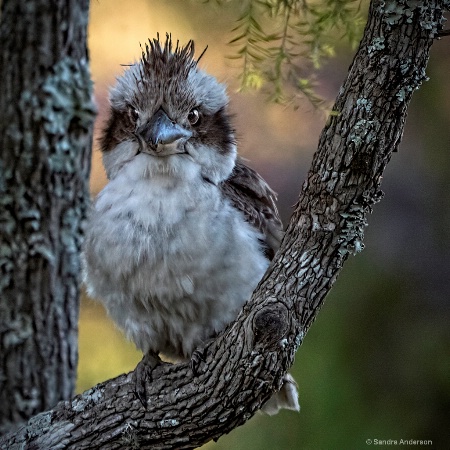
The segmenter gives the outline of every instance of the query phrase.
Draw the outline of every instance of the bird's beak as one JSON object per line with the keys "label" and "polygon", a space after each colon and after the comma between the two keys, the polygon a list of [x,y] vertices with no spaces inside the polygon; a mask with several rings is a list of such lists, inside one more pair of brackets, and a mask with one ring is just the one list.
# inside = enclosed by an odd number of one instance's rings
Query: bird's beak
{"label": "bird's beak", "polygon": [[161,107],[151,118],[146,124],[137,129],[136,134],[139,140],[141,152],[148,153],[159,156],[165,156],[180,153],[185,153],[183,144],[192,136],[192,132],[184,128],[175,122],[173,122]]}

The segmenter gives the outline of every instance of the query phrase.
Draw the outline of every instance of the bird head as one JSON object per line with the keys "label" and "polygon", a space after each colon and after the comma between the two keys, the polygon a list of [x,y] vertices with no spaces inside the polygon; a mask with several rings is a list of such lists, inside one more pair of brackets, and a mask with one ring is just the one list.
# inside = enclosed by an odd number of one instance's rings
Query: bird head
{"label": "bird head", "polygon": [[143,49],[141,59],[134,64],[129,65],[110,92],[110,116],[101,138],[104,165],[109,179],[113,178],[128,164],[143,166],[142,174],[154,173],[159,171],[172,174],[183,173],[183,166],[195,164],[204,178],[215,184],[227,178],[234,167],[236,156],[236,149],[234,133],[227,110],[228,100],[225,88],[215,78],[198,69],[198,62],[203,54],[198,59],[194,59],[194,41],[189,41],[185,47],[173,46],[171,38],[168,34],[163,45],[158,38],[150,41]]}

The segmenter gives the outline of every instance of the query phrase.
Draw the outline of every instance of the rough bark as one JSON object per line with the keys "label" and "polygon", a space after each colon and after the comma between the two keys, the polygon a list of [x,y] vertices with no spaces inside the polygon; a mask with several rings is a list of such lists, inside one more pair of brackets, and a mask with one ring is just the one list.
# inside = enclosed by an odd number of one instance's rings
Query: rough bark
{"label": "rough bark", "polygon": [[281,248],[264,278],[238,318],[214,341],[205,347],[205,361],[200,366],[200,373],[194,377],[187,364],[158,366],[152,373],[154,381],[147,386],[148,402],[146,411],[134,395],[130,373],[102,383],[69,401],[59,403],[53,410],[38,415],[17,433],[6,436],[0,444],[30,448],[109,448],[193,448],[222,435],[248,420],[280,385],[283,375],[290,366],[297,350],[348,256],[361,250],[367,213],[381,196],[380,185],[382,173],[401,139],[407,108],[413,92],[424,80],[430,47],[441,25],[443,8],[449,8],[449,1],[387,1],[373,0],[363,38],[328,122],[322,133],[317,151]]}
{"label": "rough bark", "polygon": [[79,282],[79,256],[82,224],[89,200],[90,141],[94,113],[91,101],[91,82],[87,63],[86,34],[88,18],[88,1],[42,0],[24,1],[4,0],[2,4],[0,32],[0,257],[0,430],[4,431],[39,412],[52,407],[59,401],[73,396],[76,376]]}

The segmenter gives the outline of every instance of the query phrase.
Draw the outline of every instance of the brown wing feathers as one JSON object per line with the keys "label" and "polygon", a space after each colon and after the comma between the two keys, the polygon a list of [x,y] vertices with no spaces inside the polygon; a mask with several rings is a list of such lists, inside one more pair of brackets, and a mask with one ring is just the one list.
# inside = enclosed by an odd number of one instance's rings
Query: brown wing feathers
{"label": "brown wing feathers", "polygon": [[230,177],[221,184],[221,189],[225,196],[229,199],[233,206],[243,213],[247,221],[260,230],[264,236],[264,243],[266,247],[266,256],[271,260],[278,248],[283,237],[282,224],[275,204],[276,194],[268,185],[257,172],[247,166],[243,162],[239,157]]}

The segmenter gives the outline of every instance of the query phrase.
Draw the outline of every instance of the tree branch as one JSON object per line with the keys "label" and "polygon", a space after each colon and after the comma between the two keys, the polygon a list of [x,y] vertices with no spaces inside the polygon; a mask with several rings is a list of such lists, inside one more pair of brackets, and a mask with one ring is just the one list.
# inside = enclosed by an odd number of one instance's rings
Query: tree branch
{"label": "tree branch", "polygon": [[367,214],[382,195],[379,189],[383,171],[400,142],[409,102],[413,92],[426,79],[425,72],[430,48],[441,25],[444,1],[431,1],[409,8],[406,1],[392,2],[373,0],[371,5],[368,22],[360,45],[326,126],[321,135],[318,148],[279,252],[252,297],[238,317],[217,339],[205,347],[205,361],[199,366],[200,374],[194,376],[186,364],[163,364],[152,371],[153,382],[147,385],[148,409],[144,409],[133,393],[130,373],[100,384],[69,401],[59,403],[53,410],[38,415],[16,434],[4,437],[0,445],[23,445],[27,448],[54,449],[58,445],[79,450],[87,448],[193,448],[230,431],[250,418],[281,384],[282,377],[291,365],[297,350],[348,256],[361,250]]}

